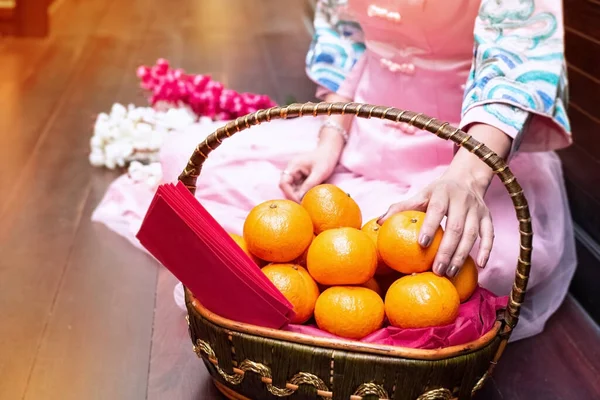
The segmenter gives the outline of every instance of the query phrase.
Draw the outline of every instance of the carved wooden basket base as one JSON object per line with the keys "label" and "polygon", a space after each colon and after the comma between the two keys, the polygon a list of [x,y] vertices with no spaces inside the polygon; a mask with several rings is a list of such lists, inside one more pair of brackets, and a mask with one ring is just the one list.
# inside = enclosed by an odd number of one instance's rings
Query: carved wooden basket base
{"label": "carved wooden basket base", "polygon": [[216,316],[206,309],[186,290],[189,329],[194,351],[205,363],[218,388],[227,398],[236,400],[289,399],[353,399],[436,400],[469,399],[483,384],[499,356],[500,345],[504,342],[499,334],[501,323],[497,323],[491,331],[477,341],[466,345],[437,350],[419,350],[316,337],[258,327],[249,326]]}

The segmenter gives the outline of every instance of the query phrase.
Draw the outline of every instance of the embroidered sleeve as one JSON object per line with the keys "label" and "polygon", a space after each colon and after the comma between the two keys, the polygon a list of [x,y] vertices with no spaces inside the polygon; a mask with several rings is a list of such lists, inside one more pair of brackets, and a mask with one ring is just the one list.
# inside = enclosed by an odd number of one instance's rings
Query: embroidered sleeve
{"label": "embroidered sleeve", "polygon": [[[350,73],[365,51],[364,39],[362,30],[358,24],[349,18],[345,18],[342,11],[346,2],[338,0],[317,0],[314,22],[314,35],[306,59],[306,71],[309,78],[326,91],[338,93],[343,88]],[[348,91],[346,86],[344,92]]]}
{"label": "embroidered sleeve", "polygon": [[568,98],[561,0],[482,0],[474,31],[475,43],[472,68],[465,90],[462,113],[461,128],[476,122],[491,124],[513,137],[513,151],[548,151],[568,146],[571,142],[570,126],[566,113]]}

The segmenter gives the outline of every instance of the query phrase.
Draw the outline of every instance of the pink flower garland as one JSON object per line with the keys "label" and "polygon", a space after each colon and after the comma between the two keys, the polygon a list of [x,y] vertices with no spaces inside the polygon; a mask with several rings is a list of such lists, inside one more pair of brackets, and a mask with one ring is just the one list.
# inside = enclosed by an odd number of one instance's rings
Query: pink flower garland
{"label": "pink flower garland", "polygon": [[153,67],[141,66],[137,69],[137,75],[141,81],[141,87],[151,92],[150,103],[153,107],[159,103],[165,103],[177,105],[183,104],[189,106],[195,114],[217,120],[229,120],[263,109],[272,107],[277,104],[267,96],[248,93],[239,93],[233,90],[225,89],[222,83],[212,80],[210,76],[186,74],[184,70],[171,68],[168,61],[164,59],[158,59]]}

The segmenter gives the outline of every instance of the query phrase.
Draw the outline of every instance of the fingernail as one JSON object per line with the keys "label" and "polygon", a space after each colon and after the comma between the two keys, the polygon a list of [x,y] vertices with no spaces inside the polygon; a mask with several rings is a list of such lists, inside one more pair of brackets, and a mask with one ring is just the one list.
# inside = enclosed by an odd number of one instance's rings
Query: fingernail
{"label": "fingernail", "polygon": [[447,266],[443,263],[438,263],[436,267],[433,268],[434,273],[435,273],[440,276],[443,276],[446,270]]}
{"label": "fingernail", "polygon": [[451,278],[455,276],[458,272],[459,271],[459,267],[455,265],[452,265],[449,269],[447,273],[447,276]]}
{"label": "fingernail", "polygon": [[387,213],[384,213],[384,214],[378,217],[377,220],[377,222],[380,226],[381,224],[381,220],[385,217]]}
{"label": "fingernail", "polygon": [[478,259],[478,263],[479,267],[483,269],[486,265],[488,260],[488,256],[486,255],[480,255]]}
{"label": "fingernail", "polygon": [[427,235],[421,235],[420,239],[419,240],[419,244],[423,247],[427,247],[429,246],[431,242],[431,238]]}

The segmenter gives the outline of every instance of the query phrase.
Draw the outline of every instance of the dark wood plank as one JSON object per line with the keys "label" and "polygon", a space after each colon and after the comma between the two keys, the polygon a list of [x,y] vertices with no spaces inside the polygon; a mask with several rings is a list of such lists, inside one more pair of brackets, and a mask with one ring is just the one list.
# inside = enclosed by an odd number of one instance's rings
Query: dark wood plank
{"label": "dark wood plank", "polygon": [[[316,100],[315,96],[316,86],[303,72],[305,68],[305,56],[310,42],[310,38],[301,24],[297,26],[296,32],[278,33],[267,33],[263,34],[261,39],[268,50],[267,55],[269,75],[273,78],[277,89],[277,99],[282,102],[293,96],[296,102],[312,101]],[[299,35],[298,32],[305,32]]]}
{"label": "dark wood plank", "polygon": [[600,279],[600,247],[596,241],[591,237],[580,227],[576,225],[575,230],[577,241],[577,248],[578,266],[571,284],[570,291],[595,322],[600,326],[600,295],[596,284]]}
{"label": "dark wood plank", "polygon": [[597,75],[598,69],[598,65],[600,65],[600,42],[593,40],[588,37],[583,36],[575,31],[567,30],[565,33],[565,48],[566,58],[569,64],[591,75]]}
{"label": "dark wood plank", "polygon": [[[2,343],[0,369],[4,377],[0,384],[0,398],[46,398],[60,394],[61,398],[135,398],[145,393],[150,344],[156,270],[136,262],[137,252],[128,260],[140,267],[128,269],[125,243],[120,247],[106,241],[103,249],[88,222],[78,229],[80,221],[88,221],[91,208],[105,189],[107,181],[93,193],[92,172],[87,160],[93,116],[111,106],[125,80],[127,71],[134,67],[130,57],[137,44],[108,37],[91,37],[79,31],[83,36],[74,41],[84,43],[73,63],[68,83],[62,86],[63,100],[54,103],[42,127],[43,133],[36,139],[40,145],[25,148],[17,179],[11,186],[12,194],[7,201],[0,231],[0,281],[12,283],[14,289],[1,291],[0,303],[7,306],[0,307]],[[19,95],[31,101],[37,97],[50,96],[55,92],[40,90],[40,86],[30,85],[28,91],[9,93],[9,103],[19,104]],[[113,253],[114,258],[124,257],[110,269],[103,262],[113,263],[114,259],[98,256],[114,249],[123,253]],[[11,149],[19,150],[20,129],[14,129]],[[18,123],[26,122],[29,112],[13,116]],[[31,73],[29,79],[39,79],[46,72],[42,69]],[[113,323],[122,324],[121,329],[106,329]],[[110,369],[121,372],[120,377],[111,376]],[[136,30],[136,25],[128,24],[122,28]],[[127,374],[136,369],[134,380]]]}
{"label": "dark wood plank", "polygon": [[[578,106],[571,104],[569,111],[569,117],[573,134],[573,140],[575,144],[582,148],[595,159],[600,159],[600,142],[598,139],[598,132],[600,132],[600,121],[578,107]],[[579,171],[581,174],[583,171]]]}
{"label": "dark wood plank", "polygon": [[11,35],[11,36],[15,34],[15,10],[14,3],[9,2],[4,4],[0,3],[0,38],[4,35]]}
{"label": "dark wood plank", "polygon": [[103,226],[91,222],[89,216],[116,174],[103,171],[90,171],[83,168],[91,182],[89,194],[68,260],[45,327],[40,338],[34,365],[30,375],[24,399],[128,399],[142,399],[146,397],[154,308],[157,266],[150,257],[141,252]]}
{"label": "dark wood plank", "polygon": [[[12,133],[7,135],[0,135],[0,166],[5,173],[0,174],[0,187],[9,191],[20,179],[20,174],[39,138],[45,134],[45,124],[55,116],[55,112],[65,100],[64,93],[72,78],[81,56],[81,48],[79,43],[67,40],[61,43],[52,42],[46,46],[31,42],[13,41],[3,52],[2,59],[8,61],[0,71],[0,93],[5,98],[15,98],[13,102],[6,101],[0,111],[0,130]],[[45,78],[43,74],[37,74],[37,68],[54,75],[52,80]],[[10,198],[8,194],[0,199],[0,211]],[[30,110],[37,110],[33,114]],[[30,118],[25,117],[29,114]]]}
{"label": "dark wood plank", "polygon": [[494,376],[494,382],[501,392],[503,399],[520,400],[544,400],[595,399],[600,398],[600,382],[598,378],[600,371],[600,331],[583,310],[572,298],[568,297],[564,304],[548,323],[545,330],[541,335],[514,343],[509,346],[497,367]]}
{"label": "dark wood plank", "polygon": [[278,91],[277,98],[282,103],[292,99],[297,102],[315,101],[315,84],[305,75],[305,58],[311,39],[311,33],[307,30],[306,21],[307,6],[305,1],[291,2],[285,11],[275,7],[265,7],[261,9],[261,38],[268,64],[268,73],[273,78]]}
{"label": "dark wood plank", "polygon": [[176,306],[173,300],[173,289],[178,280],[166,269],[161,269],[159,273],[156,300],[155,324],[153,334],[153,341],[148,392],[147,400],[178,399],[192,399],[197,400],[222,399],[218,391],[214,386],[206,368],[200,359],[193,353],[184,312]]}
{"label": "dark wood plank", "polygon": [[63,40],[66,38],[76,39],[84,41],[98,29],[99,25],[106,15],[109,9],[113,4],[113,0],[60,0],[51,7],[51,19],[52,25],[51,40]]}
{"label": "dark wood plank", "polygon": [[[45,40],[14,38],[7,38],[3,43],[0,68],[0,96],[4,99],[14,99],[14,101],[3,101],[3,107],[0,107],[0,131],[8,134],[0,135],[0,168],[3,172],[0,177],[0,216],[11,196],[11,192],[21,179],[22,168],[30,160],[31,152],[41,136],[46,135],[48,122],[55,118],[57,110],[63,105],[69,88],[84,53],[84,47],[89,35],[96,27],[111,1],[99,0],[88,0],[84,2],[71,1],[64,3],[53,15],[53,21],[56,25],[51,37]],[[86,132],[92,126],[94,115],[90,114]]]}
{"label": "dark wood plank", "polygon": [[0,21],[5,21],[12,22],[12,21],[14,17],[15,9],[14,5],[13,5],[9,3],[4,3],[0,2]]}
{"label": "dark wood plank", "polygon": [[594,155],[589,153],[587,148],[583,147],[577,143],[571,146],[558,152],[563,163],[565,174],[567,178],[586,190],[595,200],[600,200],[600,187],[595,186],[600,182],[600,174],[595,173],[600,166],[600,160],[596,159]]}
{"label": "dark wood plank", "polygon": [[35,37],[44,37],[48,34],[49,28],[49,16],[48,14],[49,0],[17,0],[15,4],[16,34],[20,36]]}
{"label": "dark wood plank", "polygon": [[260,7],[256,7],[254,2],[246,2],[238,0],[227,0],[219,2],[192,2],[190,12],[194,18],[194,22],[185,26],[182,35],[184,46],[188,49],[194,49],[193,53],[186,50],[181,67],[191,72],[211,75],[215,79],[221,82],[226,86],[240,92],[252,92],[266,94],[272,96],[276,95],[276,88],[273,81],[267,71],[267,65],[265,51],[262,47],[257,32],[259,23],[256,19],[259,9],[268,6],[269,1],[265,1]]}
{"label": "dark wood plank", "polygon": [[600,217],[594,211],[600,207],[600,202],[584,187],[580,187],[572,178],[566,178],[566,186],[573,219],[594,241],[598,242],[600,239],[600,230],[598,225],[600,222]]}
{"label": "dark wood plank", "polygon": [[586,35],[600,41],[600,26],[598,22],[600,19],[600,2],[596,0],[563,0],[564,19],[566,28]]}
{"label": "dark wood plank", "polygon": [[[218,4],[211,2],[195,2],[190,13],[197,17],[195,24],[184,27],[183,37],[187,48],[195,49],[195,52],[186,52],[181,67],[191,72],[209,74],[229,87],[238,91],[248,91],[267,94],[279,102],[284,102],[291,95],[309,101],[314,93],[314,85],[305,77],[303,60],[310,38],[299,17],[302,3],[298,1],[288,2],[284,8],[272,0],[265,0],[258,8],[251,2],[228,0]],[[274,39],[279,35],[286,37],[277,43]],[[293,63],[285,61],[291,57],[298,61]],[[237,9],[240,13],[231,13],[230,9]],[[201,54],[210,54],[210,57],[202,57]]]}
{"label": "dark wood plank", "polygon": [[[83,216],[84,204],[90,188],[85,155],[87,139],[80,133],[89,128],[89,121],[68,124],[64,122],[77,113],[85,114],[96,98],[87,96],[87,102],[83,100],[85,87],[81,87],[63,117],[63,124],[48,140],[36,147],[35,142],[27,144],[29,130],[28,119],[35,107],[24,110],[14,109],[14,113],[6,119],[15,122],[2,138],[10,137],[8,149],[23,155],[13,167],[17,168],[14,175],[9,167],[6,171],[14,178],[7,183],[3,181],[0,187],[5,202],[0,225],[0,281],[5,283],[0,294],[0,317],[3,322],[0,326],[0,372],[4,378],[0,382],[0,398],[23,398],[46,326],[51,318],[53,306],[73,244],[76,229]],[[16,80],[12,89],[4,87],[1,93],[4,103],[22,106],[35,104],[34,97],[43,98],[52,94]],[[77,60],[93,57],[92,47],[77,57],[63,60],[63,67],[72,73],[70,80],[62,82],[62,91],[72,95],[76,83],[82,85],[86,80],[76,81],[75,76],[82,72]],[[1,51],[17,51],[19,40],[12,40]],[[59,110],[61,103],[58,96],[46,105]],[[44,136],[44,120],[33,117]],[[24,46],[20,59],[27,60],[28,46]],[[43,76],[43,69],[29,76]],[[48,113],[44,119],[51,121],[53,112]],[[2,69],[2,74],[18,71]]]}
{"label": "dark wood plank", "polygon": [[5,35],[14,35],[15,29],[12,16],[7,14],[5,14],[5,19],[0,13],[0,38],[1,38]]}
{"label": "dark wood plank", "polygon": [[484,386],[473,398],[473,400],[503,400],[502,392],[498,387],[494,379],[489,379]]}
{"label": "dark wood plank", "polygon": [[573,67],[568,68],[568,73],[570,89],[570,102],[586,112],[596,119],[600,120],[600,111],[597,106],[600,102],[600,80],[598,77],[590,75]]}
{"label": "dark wood plank", "polygon": [[[64,398],[78,399],[84,397],[119,399],[145,398],[147,391],[157,270],[151,259],[102,227],[91,223],[88,217],[108,185],[106,178],[97,182],[98,172],[88,167],[94,187],[94,196],[90,196],[71,259],[65,272],[62,286],[58,294],[53,318],[49,323],[30,382],[27,398],[36,399],[54,393],[69,393]],[[158,58],[157,50],[176,63],[182,54],[176,47],[170,52],[171,45],[177,36],[166,34],[185,17],[186,7],[172,7],[164,2],[139,0],[126,3],[113,2],[100,22],[90,41],[96,56],[89,63],[89,75],[84,89],[95,96],[94,107],[76,118],[69,114],[70,119],[85,124],[89,116],[108,109],[113,101],[133,101],[144,104],[135,75],[135,70],[141,59],[148,61]],[[64,321],[78,321],[78,329],[72,334],[76,338],[84,338],[96,342],[84,348],[73,345],[73,338],[63,333]],[[121,326],[121,329],[98,330],[100,326]],[[71,299],[84,299],[80,307],[74,307]],[[101,312],[90,313],[82,311],[101,306]],[[93,361],[94,367],[81,370],[77,365],[89,365]],[[100,374],[109,365],[112,372]],[[147,40],[150,33],[154,34],[155,40]],[[109,342],[112,351],[105,351]],[[72,368],[59,367],[68,363]],[[86,145],[89,135],[83,135]],[[72,385],[73,379],[80,384]],[[101,255],[110,251],[108,256]]]}
{"label": "dark wood plank", "polygon": [[596,241],[600,241],[600,213],[596,212],[600,206],[600,187],[596,185],[600,182],[600,176],[596,173],[600,167],[600,162],[596,160],[583,149],[577,145],[574,145],[559,152],[564,168],[565,180],[572,216],[575,221]]}
{"label": "dark wood plank", "polygon": [[600,262],[600,255],[596,249],[600,247],[597,242],[600,238],[600,230],[597,225],[600,220],[598,209],[600,202],[600,192],[594,185],[600,178],[598,163],[600,159],[600,145],[596,134],[600,128],[600,121],[597,104],[600,97],[600,81],[597,67],[600,62],[600,29],[598,28],[600,19],[600,3],[596,0],[566,0],[564,4],[566,25],[565,42],[566,55],[569,66],[569,73],[571,102],[569,110],[575,146],[560,152],[564,163],[568,194],[574,219],[578,225],[577,234],[577,248],[579,264],[571,286],[571,292],[596,319],[600,318],[597,307],[600,302],[600,295],[592,284],[594,277],[599,272],[597,267]]}

